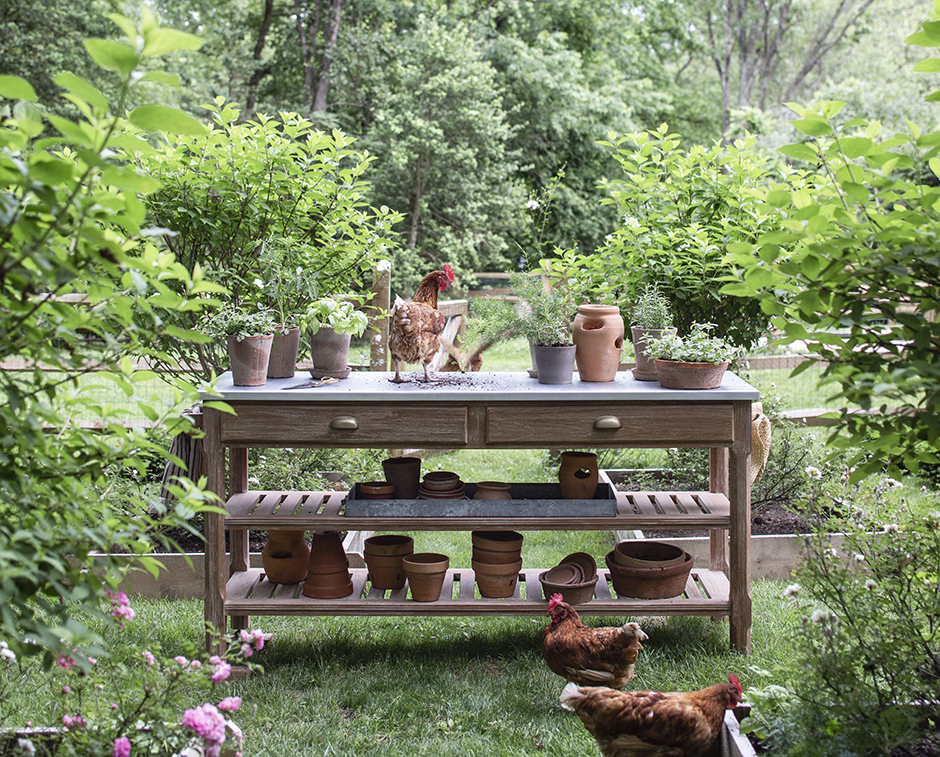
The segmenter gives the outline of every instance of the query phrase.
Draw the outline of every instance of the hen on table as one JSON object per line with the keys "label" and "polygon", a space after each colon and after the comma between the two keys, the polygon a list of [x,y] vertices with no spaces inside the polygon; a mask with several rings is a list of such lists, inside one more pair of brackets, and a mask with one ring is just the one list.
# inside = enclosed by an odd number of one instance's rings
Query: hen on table
{"label": "hen on table", "polygon": [[441,347],[440,336],[446,323],[446,317],[437,309],[438,293],[445,290],[456,278],[450,266],[445,264],[441,270],[431,272],[422,279],[412,299],[408,301],[396,296],[390,315],[388,346],[395,372],[390,380],[396,383],[405,382],[400,373],[400,363],[420,363],[424,371],[423,378],[417,379],[426,382],[432,381],[427,367]]}

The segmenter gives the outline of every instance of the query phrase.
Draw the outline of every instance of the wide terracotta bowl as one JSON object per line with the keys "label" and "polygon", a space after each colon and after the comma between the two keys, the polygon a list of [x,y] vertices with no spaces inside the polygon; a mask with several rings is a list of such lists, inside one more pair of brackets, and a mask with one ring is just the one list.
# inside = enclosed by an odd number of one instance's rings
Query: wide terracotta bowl
{"label": "wide terracotta bowl", "polygon": [[499,551],[508,552],[521,550],[523,539],[522,534],[514,531],[471,531],[472,546],[481,549],[492,551]]}
{"label": "wide terracotta bowl", "polygon": [[617,543],[614,549],[614,558],[619,565],[630,567],[651,567],[655,566],[664,567],[684,563],[686,552],[680,547],[663,542],[628,540]]}
{"label": "wide terracotta bowl", "polygon": [[624,566],[616,563],[613,550],[606,555],[606,562],[614,589],[618,596],[640,599],[660,599],[678,596],[684,592],[693,563],[693,557],[687,553],[685,559],[682,563],[666,567],[653,567],[641,568]]}
{"label": "wide terracotta bowl", "polygon": [[570,564],[577,565],[581,570],[582,575],[585,581],[592,579],[597,577],[597,565],[595,559],[587,553],[583,552],[576,552],[568,555],[561,560],[559,565]]}

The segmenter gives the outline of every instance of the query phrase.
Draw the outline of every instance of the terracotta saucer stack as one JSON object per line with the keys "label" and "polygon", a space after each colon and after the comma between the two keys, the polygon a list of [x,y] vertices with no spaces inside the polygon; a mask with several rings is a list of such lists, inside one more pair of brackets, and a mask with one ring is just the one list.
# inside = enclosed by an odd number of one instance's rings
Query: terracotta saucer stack
{"label": "terracotta saucer stack", "polygon": [[418,487],[418,499],[463,499],[465,495],[465,484],[456,473],[446,471],[428,472]]}
{"label": "terracotta saucer stack", "polygon": [[568,555],[555,567],[540,574],[539,579],[542,585],[544,597],[548,599],[551,595],[558,593],[562,595],[564,601],[573,605],[590,601],[594,595],[595,585],[598,579],[596,561],[587,553],[579,552]]}

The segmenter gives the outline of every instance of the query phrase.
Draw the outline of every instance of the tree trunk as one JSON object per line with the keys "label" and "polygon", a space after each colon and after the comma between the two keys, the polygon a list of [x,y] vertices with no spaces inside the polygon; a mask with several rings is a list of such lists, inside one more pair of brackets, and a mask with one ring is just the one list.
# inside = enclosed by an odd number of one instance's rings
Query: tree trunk
{"label": "tree trunk", "polygon": [[419,224],[421,215],[421,206],[425,189],[426,180],[425,163],[423,157],[419,156],[415,162],[413,192],[409,203],[408,222],[407,248],[412,250],[416,248]]}
{"label": "tree trunk", "polygon": [[312,111],[325,111],[327,107],[327,99],[330,82],[330,73],[335,46],[338,38],[342,12],[343,0],[333,0],[327,25],[324,31],[323,51],[319,66],[319,75],[315,95],[313,99]]}
{"label": "tree trunk", "polygon": [[264,77],[270,73],[271,69],[270,65],[259,65],[270,27],[274,11],[274,0],[265,0],[262,19],[252,57],[256,63],[256,67],[247,83],[247,90],[245,100],[245,108],[241,117],[245,121],[250,120],[255,115],[257,86]]}

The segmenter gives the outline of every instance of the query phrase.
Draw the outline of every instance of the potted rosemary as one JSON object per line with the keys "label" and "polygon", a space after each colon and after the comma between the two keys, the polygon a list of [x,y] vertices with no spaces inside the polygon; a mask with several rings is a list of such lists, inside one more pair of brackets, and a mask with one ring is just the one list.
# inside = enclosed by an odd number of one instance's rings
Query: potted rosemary
{"label": "potted rosemary", "polygon": [[669,301],[655,284],[647,284],[640,293],[636,304],[631,310],[631,335],[634,348],[636,366],[632,372],[635,379],[646,381],[658,380],[655,367],[648,355],[648,347],[653,342],[660,339],[664,333],[676,334],[676,330],[673,326],[673,316]]}

